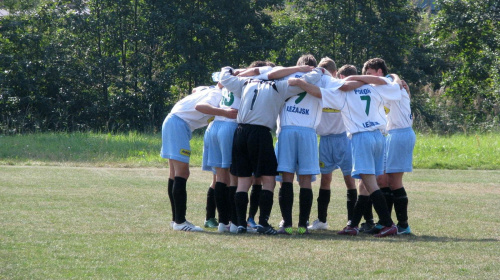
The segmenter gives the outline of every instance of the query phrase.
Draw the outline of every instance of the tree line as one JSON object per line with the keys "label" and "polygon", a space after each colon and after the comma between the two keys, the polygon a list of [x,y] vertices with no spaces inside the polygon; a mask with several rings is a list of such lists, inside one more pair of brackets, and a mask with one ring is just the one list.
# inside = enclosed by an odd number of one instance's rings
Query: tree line
{"label": "tree line", "polygon": [[359,70],[367,59],[380,56],[386,61],[391,71],[403,77],[410,84],[416,129],[441,133],[498,130],[500,122],[499,4],[492,0],[443,0],[435,2],[436,12],[421,8],[415,1],[389,0],[346,1],[263,0],[219,1],[197,0],[190,1],[176,0],[163,1],[145,0],[82,0],[64,1],[33,0],[13,1],[7,0],[0,3],[11,14],[0,18],[0,133],[5,134],[45,131],[94,131],[117,132],[132,131],[155,132],[161,129],[161,123],[175,102],[190,92],[195,86],[212,84],[210,73],[224,66],[245,67],[255,60],[269,60],[284,66],[294,65],[300,54],[311,53],[319,59],[324,56],[332,57],[339,67],[345,64],[354,64]]}

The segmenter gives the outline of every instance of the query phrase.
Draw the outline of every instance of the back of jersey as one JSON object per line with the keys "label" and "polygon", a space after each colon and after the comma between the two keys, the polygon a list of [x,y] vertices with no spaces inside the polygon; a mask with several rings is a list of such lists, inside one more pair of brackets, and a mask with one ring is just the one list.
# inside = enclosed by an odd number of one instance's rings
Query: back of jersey
{"label": "back of jersey", "polygon": [[277,117],[284,103],[283,95],[279,94],[274,81],[266,81],[251,79],[245,82],[242,94],[240,106],[237,119],[238,123],[258,125],[265,126],[271,129],[274,127]]}

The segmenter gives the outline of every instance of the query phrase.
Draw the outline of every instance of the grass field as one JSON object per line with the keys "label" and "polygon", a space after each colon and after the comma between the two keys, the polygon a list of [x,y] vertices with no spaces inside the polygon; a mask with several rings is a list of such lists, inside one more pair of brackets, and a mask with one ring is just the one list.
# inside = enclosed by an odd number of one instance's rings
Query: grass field
{"label": "grass field", "polygon": [[[235,279],[402,279],[497,279],[500,274],[500,170],[432,170],[418,169],[404,177],[410,201],[409,208],[410,223],[415,236],[380,238],[368,236],[345,237],[334,234],[345,225],[345,191],[339,173],[335,173],[328,219],[331,229],[306,236],[273,236],[217,234],[213,229],[202,233],[175,232],[169,229],[170,211],[166,190],[167,168],[128,168],[0,165],[0,279]],[[188,219],[199,225],[203,222],[206,192],[211,176],[194,167],[188,183]],[[276,225],[280,219],[276,193],[271,220]],[[298,201],[294,202],[294,223],[298,216]],[[311,219],[316,218],[316,202],[314,202]],[[316,198],[318,186],[315,182],[314,187]]]}
{"label": "grass field", "polygon": [[[22,135],[4,136],[0,135],[0,165],[49,165],[82,166],[131,167],[164,167],[166,163],[159,155],[161,144],[161,135],[153,135],[132,133],[126,134],[65,133],[43,133]],[[414,168],[421,169],[462,169],[495,170],[500,169],[500,134],[494,133],[475,135],[462,135],[442,136],[417,133],[417,140],[414,153]],[[191,165],[200,166],[201,162],[203,143],[202,133],[196,132],[191,142]]]}

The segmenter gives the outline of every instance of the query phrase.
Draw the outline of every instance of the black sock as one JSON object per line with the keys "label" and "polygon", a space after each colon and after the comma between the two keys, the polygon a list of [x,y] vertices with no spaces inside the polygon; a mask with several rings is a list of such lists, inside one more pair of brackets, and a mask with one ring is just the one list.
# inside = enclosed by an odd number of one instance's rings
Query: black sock
{"label": "black sock", "polygon": [[[365,196],[368,197],[368,201],[366,201],[366,207],[365,205],[363,216],[366,222],[369,223],[374,224],[373,211],[372,212],[373,206],[372,208],[373,204],[369,196]],[[359,201],[359,197],[362,195],[359,195],[358,198]]]}
{"label": "black sock", "polygon": [[408,216],[407,212],[408,204],[408,199],[407,194],[404,188],[404,187],[401,188],[393,191],[394,207],[394,208],[398,222],[398,225],[404,228],[408,228]]}
{"label": "black sock", "polygon": [[257,214],[259,202],[260,192],[262,189],[262,185],[253,185],[250,194],[250,199],[249,214],[249,218],[255,218],[256,212]]}
{"label": "black sock", "polygon": [[370,197],[373,203],[373,206],[379,217],[379,224],[384,225],[382,226],[388,227],[392,225],[393,223],[388,210],[384,195],[380,190],[377,190],[371,194]]}
{"label": "black sock", "polygon": [[175,207],[173,195],[173,190],[174,180],[169,178],[168,181],[168,196],[170,201],[171,207],[172,217],[172,221],[175,221]]}
{"label": "black sock", "polygon": [[307,227],[307,223],[309,219],[310,214],[313,200],[313,194],[312,189],[304,188],[300,188],[299,199],[299,222],[298,226],[301,227]]}
{"label": "black sock", "polygon": [[284,182],[281,187],[279,191],[279,204],[282,215],[282,217],[284,221],[284,226],[287,227],[291,227],[292,225],[292,214],[294,194],[293,191],[293,183],[289,182]]}
{"label": "black sock", "polygon": [[184,223],[186,220],[185,216],[186,216],[187,195],[186,186],[186,179],[181,177],[174,177],[173,192],[172,190],[173,195],[175,208],[175,222],[178,224]]}
{"label": "black sock", "polygon": [[248,193],[246,192],[236,192],[234,201],[235,200],[237,219],[237,225],[240,226],[244,226],[246,229],[246,215],[248,203]]}
{"label": "black sock", "polygon": [[237,186],[230,186],[227,190],[227,200],[229,204],[229,217],[231,222],[236,225],[238,223],[237,218],[235,200],[235,195],[237,188]]}
{"label": "black sock", "polygon": [[380,188],[380,190],[383,194],[386,201],[387,206],[390,216],[392,212],[393,202],[393,194],[391,189],[389,188],[391,187],[383,187],[385,188]]}
{"label": "black sock", "polygon": [[273,192],[272,192],[268,190],[262,190],[260,196],[259,207],[260,209],[259,224],[265,227],[269,225],[268,221],[270,216],[273,204]]}
{"label": "black sock", "polygon": [[347,213],[348,220],[349,222],[352,218],[354,211],[354,207],[357,201],[357,189],[348,189],[347,192],[347,203],[346,201]]}
{"label": "black sock", "polygon": [[216,182],[215,187],[215,199],[218,213],[219,221],[220,223],[227,224],[229,223],[229,221],[228,204],[227,197],[228,197],[226,193],[227,185],[221,182]]}
{"label": "black sock", "polygon": [[350,221],[350,226],[353,227],[357,227],[359,224],[363,215],[366,211],[366,207],[371,207],[370,201],[370,197],[369,196],[359,195],[356,202],[354,206],[353,213],[352,217]]}
{"label": "black sock", "polygon": [[215,218],[216,206],[215,195],[215,191],[213,188],[209,187],[207,192],[206,209],[206,220],[208,220],[212,218]]}
{"label": "black sock", "polygon": [[318,216],[318,220],[324,223],[326,223],[327,217],[327,212],[330,201],[331,194],[331,190],[321,189],[319,189],[319,192],[317,200]]}

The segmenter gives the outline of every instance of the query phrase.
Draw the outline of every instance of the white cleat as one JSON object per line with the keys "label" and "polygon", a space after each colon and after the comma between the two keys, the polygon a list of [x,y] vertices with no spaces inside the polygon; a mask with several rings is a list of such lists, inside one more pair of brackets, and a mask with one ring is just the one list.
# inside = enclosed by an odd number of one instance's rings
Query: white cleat
{"label": "white cleat", "polygon": [[180,224],[174,223],[173,228],[173,230],[178,231],[191,231],[200,232],[204,230],[201,227],[193,225],[193,224],[186,220],[185,222]]}
{"label": "white cleat", "polygon": [[317,230],[324,230],[328,229],[328,224],[326,222],[324,223],[317,219],[317,220],[314,221],[313,224],[307,227],[309,231],[310,230],[312,231]]}
{"label": "white cleat", "polygon": [[237,226],[231,222],[230,223],[229,232],[232,233],[237,233],[238,231],[238,226]]}
{"label": "white cleat", "polygon": [[220,233],[229,232],[230,225],[228,223],[227,225],[222,223],[219,223],[218,228],[218,232]]}

